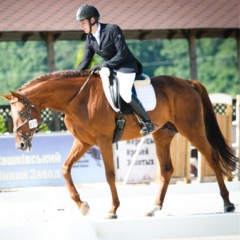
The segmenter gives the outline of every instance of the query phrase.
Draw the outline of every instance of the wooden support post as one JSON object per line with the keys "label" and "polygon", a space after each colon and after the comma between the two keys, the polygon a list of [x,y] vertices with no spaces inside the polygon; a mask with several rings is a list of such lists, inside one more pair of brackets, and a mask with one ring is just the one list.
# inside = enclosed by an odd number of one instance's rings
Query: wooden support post
{"label": "wooden support post", "polygon": [[48,32],[47,35],[46,41],[47,49],[47,54],[48,64],[48,68],[49,72],[51,72],[55,71],[55,64],[54,51],[54,47],[53,34],[52,32]]}
{"label": "wooden support post", "polygon": [[189,29],[188,41],[189,45],[189,49],[190,65],[190,69],[191,79],[195,79],[196,80],[198,79],[197,72],[197,61],[196,46],[196,42],[195,31],[196,30],[192,29],[190,31]]}
{"label": "wooden support post", "polygon": [[[47,50],[48,68],[49,72],[51,72],[55,71],[55,65],[54,48],[54,44],[53,33],[48,31],[46,39]],[[59,118],[55,118],[57,116],[58,113],[54,111],[52,111],[52,114],[53,120],[55,117],[54,123],[54,130],[56,131],[60,131],[60,122]]]}

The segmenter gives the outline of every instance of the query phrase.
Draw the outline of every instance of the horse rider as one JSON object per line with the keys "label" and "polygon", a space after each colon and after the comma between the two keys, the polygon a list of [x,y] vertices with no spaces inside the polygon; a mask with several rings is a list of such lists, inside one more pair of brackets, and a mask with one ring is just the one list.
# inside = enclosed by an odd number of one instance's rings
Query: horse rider
{"label": "horse rider", "polygon": [[80,22],[80,27],[87,35],[85,46],[84,55],[80,64],[76,69],[79,70],[87,69],[95,53],[102,57],[105,61],[100,65],[93,66],[92,70],[99,70],[103,67],[106,67],[114,71],[120,83],[120,90],[119,88],[120,95],[125,102],[129,104],[136,115],[140,117],[142,124],[142,128],[140,132],[144,137],[154,131],[154,126],[143,106],[135,94],[132,93],[132,88],[136,75],[142,75],[142,65],[133,55],[126,43],[125,39],[119,26],[112,24],[104,24],[99,22],[100,15],[98,11],[94,6],[88,5],[83,5],[78,10],[76,16],[76,22]]}

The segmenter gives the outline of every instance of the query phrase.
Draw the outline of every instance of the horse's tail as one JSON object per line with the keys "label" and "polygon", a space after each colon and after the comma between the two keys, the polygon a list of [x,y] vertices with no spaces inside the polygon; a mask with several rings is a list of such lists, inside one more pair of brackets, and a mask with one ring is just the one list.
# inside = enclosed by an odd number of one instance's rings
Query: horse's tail
{"label": "horse's tail", "polygon": [[189,80],[188,83],[189,83],[196,89],[199,94],[200,95],[203,107],[204,114],[204,118],[206,133],[207,138],[209,142],[218,155],[218,159],[213,159],[216,161],[220,162],[221,167],[224,174],[235,171],[239,166],[239,157],[236,156],[234,151],[226,142],[223,135],[222,134],[217,121],[212,104],[209,97],[206,89],[199,81],[193,80]]}

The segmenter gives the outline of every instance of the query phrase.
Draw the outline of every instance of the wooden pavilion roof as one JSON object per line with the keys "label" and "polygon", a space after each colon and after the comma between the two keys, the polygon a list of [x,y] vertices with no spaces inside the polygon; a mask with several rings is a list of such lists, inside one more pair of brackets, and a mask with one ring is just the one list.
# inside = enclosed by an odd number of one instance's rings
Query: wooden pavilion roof
{"label": "wooden pavilion roof", "polygon": [[106,23],[113,23],[117,24],[122,28],[126,38],[137,39],[164,38],[174,38],[185,37],[184,34],[190,29],[196,29],[196,37],[228,37],[234,35],[239,28],[240,20],[240,5],[239,0],[139,0],[127,0],[121,1],[103,0],[99,1],[95,0],[84,1],[68,0],[1,0],[0,17],[0,41],[33,40],[38,40],[44,37],[44,33],[53,31],[55,39],[64,40],[62,39],[70,40],[83,39],[85,35],[79,28],[79,24],[74,22],[77,9],[84,4],[88,4],[93,5],[98,8],[101,16],[100,21]]}

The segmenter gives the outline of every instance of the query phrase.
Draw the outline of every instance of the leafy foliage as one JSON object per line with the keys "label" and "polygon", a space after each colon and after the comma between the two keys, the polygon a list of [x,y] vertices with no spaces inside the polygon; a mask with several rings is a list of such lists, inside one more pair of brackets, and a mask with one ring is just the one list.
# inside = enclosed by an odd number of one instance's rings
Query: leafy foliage
{"label": "leafy foliage", "polygon": [[48,132],[49,130],[49,128],[47,124],[46,123],[42,123],[41,127],[39,132]]}
{"label": "leafy foliage", "polygon": [[227,93],[233,96],[235,96],[240,93],[240,85],[238,73],[237,62],[237,47],[235,39],[206,39],[202,40],[198,40],[198,46],[197,50],[198,60],[198,66],[199,78],[202,83],[206,86],[209,92],[218,92]]}
{"label": "leafy foliage", "polygon": [[[240,78],[237,65],[237,46],[236,41],[233,37],[228,39],[203,39],[197,40],[197,56],[198,80],[203,83],[209,92],[218,92],[230,94],[234,97],[240,93]],[[190,61],[188,53],[189,52],[187,40],[182,39],[178,39],[174,40],[149,40],[141,42],[135,42],[129,44],[135,55],[143,64],[145,73],[151,76],[154,75],[171,75],[189,79],[190,77]]]}
{"label": "leafy foliage", "polygon": [[[240,91],[240,82],[238,74],[237,44],[233,37],[228,39],[201,39],[197,40],[197,52],[198,80],[204,84],[209,92],[221,92],[231,94],[234,98]],[[15,90],[30,80],[38,76],[48,72],[47,53],[45,42],[41,41],[31,41],[27,42],[0,42],[0,93],[7,93],[11,90]],[[129,47],[133,52],[137,59],[143,64],[144,72],[150,76],[159,75],[172,75],[187,79],[190,78],[190,72],[188,51],[188,42],[184,39],[165,40],[159,39],[157,40],[127,40]],[[56,41],[54,45],[55,55],[55,66],[57,70],[73,69],[77,67],[83,55],[84,47],[84,41]],[[102,61],[101,57],[96,56],[89,67]],[[9,104],[1,99],[0,104]]]}
{"label": "leafy foliage", "polygon": [[7,131],[6,123],[2,115],[0,115],[0,133],[3,133]]}
{"label": "leafy foliage", "polygon": [[47,72],[47,58],[46,47],[44,42],[0,42],[0,85],[1,93],[7,93],[11,90],[16,90],[20,86],[27,82],[29,80],[37,76]]}

